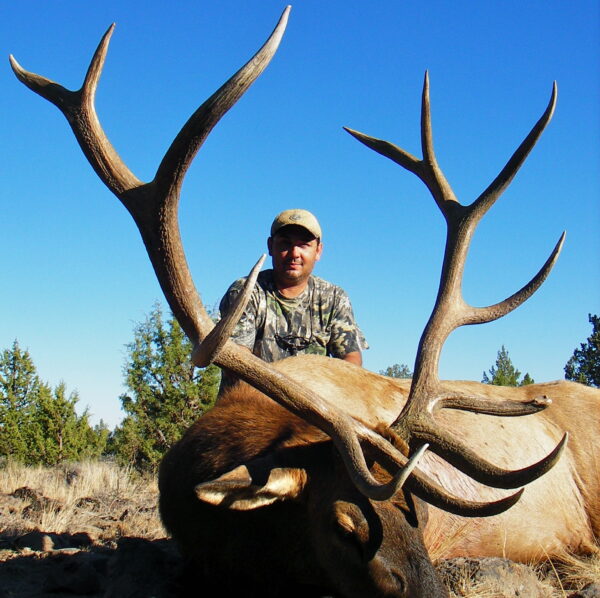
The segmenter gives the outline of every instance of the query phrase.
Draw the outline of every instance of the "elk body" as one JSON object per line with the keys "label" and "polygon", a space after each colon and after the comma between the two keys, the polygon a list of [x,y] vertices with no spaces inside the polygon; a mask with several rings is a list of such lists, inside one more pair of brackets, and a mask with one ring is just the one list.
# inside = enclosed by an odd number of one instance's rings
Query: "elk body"
{"label": "elk body", "polygon": [[[543,396],[553,401],[547,409],[523,418],[501,417],[448,409],[439,415],[440,424],[455,431],[480,455],[507,469],[518,469],[547,454],[557,443],[565,431],[569,432],[569,441],[559,462],[547,473],[528,485],[520,500],[510,509],[493,517],[460,517],[436,507],[429,507],[428,523],[424,533],[426,546],[438,559],[458,556],[498,556],[524,562],[538,561],[549,556],[558,556],[567,551],[583,554],[597,551],[600,530],[600,390],[572,382],[562,381],[529,385],[517,388],[496,386],[467,381],[441,381],[444,392],[521,402],[527,402]],[[304,356],[279,362],[276,367],[331,400],[340,408],[373,427],[389,426],[408,399],[411,381],[391,378],[351,368],[340,362],[330,364],[316,356]],[[495,500],[507,493],[476,482],[432,453],[427,452],[419,464],[419,470],[425,472],[451,493],[476,501]],[[440,532],[446,537],[443,546],[437,546]]]}
{"label": "elk body", "polygon": [[[556,96],[555,88],[546,111],[491,185],[470,206],[458,203],[434,158],[427,77],[423,88],[421,132],[422,160],[391,144],[348,129],[355,138],[417,175],[427,185],[447,223],[448,232],[438,298],[420,342],[411,387],[332,359],[294,358],[268,365],[227,339],[244,308],[262,261],[257,264],[229,316],[214,327],[195,289],[181,243],[176,212],[183,179],[195,155],[214,126],[264,70],[278,47],[288,19],[288,6],[272,34],[255,56],[197,109],[172,142],[150,183],[141,181],[124,164],[106,136],[95,113],[94,98],[113,27],[102,38],[80,90],[74,91],[24,69],[11,57],[12,68],[21,82],[62,110],[93,169],[134,218],[163,291],[174,314],[194,346],[192,360],[200,367],[212,362],[229,369],[250,386],[237,387],[196,423],[166,457],[160,470],[160,507],[163,520],[200,576],[214,580],[214,594],[224,585],[244,583],[245,594],[291,594],[287,584],[302,585],[302,592],[326,590],[340,596],[432,597],[445,595],[431,563],[422,534],[427,519],[423,501],[432,506],[430,526],[456,526],[456,517],[476,518],[465,524],[468,531],[448,554],[499,554],[528,559],[545,542],[544,550],[589,547],[597,531],[597,480],[583,465],[586,457],[599,470],[594,444],[598,421],[586,416],[587,434],[579,430],[583,410],[598,414],[598,394],[578,389],[570,415],[563,386],[511,392],[467,383],[440,382],[437,371],[440,351],[449,333],[461,325],[487,322],[507,314],[528,298],[544,282],[560,251],[562,237],[544,266],[524,288],[498,304],[478,309],[467,304],[461,294],[462,275],[470,240],[477,223],[510,182],[552,117]],[[549,533],[534,533],[520,552],[509,536],[537,511],[544,518],[555,495],[578,512],[571,519],[554,515]],[[576,438],[565,456],[548,476],[565,448],[568,429]],[[480,519],[510,510],[521,497],[520,503],[500,519]],[[496,489],[522,488],[513,495]],[[427,446],[433,454],[418,462]],[[558,401],[544,414],[551,402],[544,394]]]}
{"label": "elk body", "polygon": [[[568,552],[588,553],[595,550],[595,540],[600,534],[600,452],[597,441],[600,428],[600,391],[565,381],[514,388],[492,386],[471,382],[444,381],[446,391],[526,402],[543,394],[553,400],[548,410],[519,420],[450,410],[439,419],[464,437],[466,443],[483,456],[506,468],[517,469],[551,451],[566,430],[573,434],[557,466],[530,485],[514,507],[494,517],[464,518],[435,507],[426,507],[403,491],[387,501],[369,500],[355,488],[331,444],[322,433],[243,383],[224,396],[211,411],[197,421],[163,461],[159,478],[162,519],[191,561],[203,584],[230,585],[230,591],[255,589],[257,595],[292,595],[292,588],[304,595],[334,592],[342,596],[445,596],[427,557],[496,556],[529,563]],[[411,381],[386,378],[335,360],[309,355],[279,361],[275,367],[379,431],[389,427],[408,397]],[[475,501],[496,500],[507,493],[477,483],[432,453],[426,453],[418,466],[448,491]],[[386,473],[376,466],[372,470],[385,477]]]}

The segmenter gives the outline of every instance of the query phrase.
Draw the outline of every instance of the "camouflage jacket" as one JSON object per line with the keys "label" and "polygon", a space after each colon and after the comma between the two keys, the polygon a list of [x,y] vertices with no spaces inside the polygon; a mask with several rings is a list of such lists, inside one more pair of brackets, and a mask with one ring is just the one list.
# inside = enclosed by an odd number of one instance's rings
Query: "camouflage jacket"
{"label": "camouflage jacket", "polygon": [[[355,321],[350,300],[343,289],[311,274],[307,287],[298,297],[291,299],[283,297],[276,288],[272,269],[261,272],[244,314],[231,337],[236,343],[247,347],[256,355],[270,362],[301,353],[311,353],[343,358],[346,354],[368,348],[368,344]],[[243,277],[232,284],[220,303],[220,309],[222,316],[227,313],[246,281]]]}

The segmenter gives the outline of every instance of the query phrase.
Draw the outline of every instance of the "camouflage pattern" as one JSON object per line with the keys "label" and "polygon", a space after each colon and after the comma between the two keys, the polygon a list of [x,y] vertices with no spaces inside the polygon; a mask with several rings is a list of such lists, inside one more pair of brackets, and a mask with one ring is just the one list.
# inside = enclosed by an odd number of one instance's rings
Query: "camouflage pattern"
{"label": "camouflage pattern", "polygon": [[[233,341],[247,347],[256,355],[269,362],[278,360],[301,353],[310,353],[342,358],[348,353],[367,349],[368,345],[360,329],[356,325],[350,300],[343,289],[311,274],[306,288],[298,298],[286,299],[276,289],[272,269],[260,273],[246,310],[232,336]],[[222,315],[227,313],[245,282],[245,277],[233,283],[221,301],[220,310]]]}

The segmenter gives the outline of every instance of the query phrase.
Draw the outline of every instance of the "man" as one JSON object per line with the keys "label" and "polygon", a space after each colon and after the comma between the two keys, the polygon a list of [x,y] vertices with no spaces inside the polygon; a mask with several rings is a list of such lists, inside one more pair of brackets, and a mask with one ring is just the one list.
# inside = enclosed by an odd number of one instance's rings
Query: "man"
{"label": "man", "polygon": [[[355,321],[349,298],[340,287],[312,275],[313,268],[321,257],[323,248],[321,228],[315,216],[306,210],[294,209],[281,212],[272,223],[270,236],[267,241],[269,254],[272,258],[272,269],[261,272],[245,311],[232,336],[234,342],[246,347],[259,357],[270,362],[303,353],[321,354],[342,359],[360,366],[362,362],[361,350],[369,347]],[[245,279],[240,279],[232,284],[220,303],[221,315],[228,313],[237,294],[241,291]],[[225,387],[233,381],[225,380]]]}

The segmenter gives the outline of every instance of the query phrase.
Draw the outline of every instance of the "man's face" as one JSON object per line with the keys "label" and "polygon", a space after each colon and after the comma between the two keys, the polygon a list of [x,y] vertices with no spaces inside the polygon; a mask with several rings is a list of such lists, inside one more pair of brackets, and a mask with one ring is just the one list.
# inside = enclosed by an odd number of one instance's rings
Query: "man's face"
{"label": "man's face", "polygon": [[268,245],[269,253],[272,257],[273,269],[278,282],[295,285],[306,281],[313,270],[316,262],[320,259],[322,251],[322,244],[308,231],[301,226],[289,225],[279,230],[274,236],[268,239]]}

